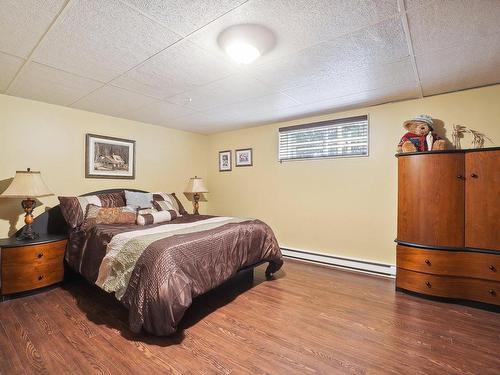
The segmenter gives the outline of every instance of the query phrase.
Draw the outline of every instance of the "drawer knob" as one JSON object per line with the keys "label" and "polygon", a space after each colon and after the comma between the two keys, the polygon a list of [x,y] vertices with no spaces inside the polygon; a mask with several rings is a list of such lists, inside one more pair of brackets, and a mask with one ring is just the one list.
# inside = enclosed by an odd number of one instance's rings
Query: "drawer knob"
{"label": "drawer knob", "polygon": [[494,265],[490,265],[489,268],[492,272],[496,272],[497,271],[495,266]]}
{"label": "drawer knob", "polygon": [[431,261],[429,259],[425,259],[425,263],[429,266],[431,266]]}
{"label": "drawer knob", "polygon": [[472,173],[471,176],[473,178],[478,178],[478,175],[474,173]]}
{"label": "drawer knob", "polygon": [[428,288],[431,288],[432,286],[430,282],[428,281],[426,281],[425,284]]}
{"label": "drawer knob", "polygon": [[39,281],[43,279],[43,275],[39,275],[41,276],[38,276],[38,279]]}
{"label": "drawer knob", "polygon": [[38,253],[37,257],[40,258],[44,257],[43,256],[43,253]]}
{"label": "drawer knob", "polygon": [[496,291],[493,289],[491,289],[488,291],[491,296],[496,296]]}
{"label": "drawer knob", "polygon": [[463,180],[465,180],[465,177],[462,175],[457,175],[457,178]]}

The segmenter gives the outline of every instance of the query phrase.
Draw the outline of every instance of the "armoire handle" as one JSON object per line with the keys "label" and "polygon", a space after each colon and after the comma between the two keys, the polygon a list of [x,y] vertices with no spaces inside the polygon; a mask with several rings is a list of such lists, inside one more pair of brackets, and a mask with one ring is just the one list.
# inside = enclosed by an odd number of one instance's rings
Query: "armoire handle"
{"label": "armoire handle", "polygon": [[457,178],[463,180],[465,180],[465,177],[462,175],[457,175]]}
{"label": "armoire handle", "polygon": [[473,172],[470,176],[473,178],[478,178],[478,175],[474,173]]}

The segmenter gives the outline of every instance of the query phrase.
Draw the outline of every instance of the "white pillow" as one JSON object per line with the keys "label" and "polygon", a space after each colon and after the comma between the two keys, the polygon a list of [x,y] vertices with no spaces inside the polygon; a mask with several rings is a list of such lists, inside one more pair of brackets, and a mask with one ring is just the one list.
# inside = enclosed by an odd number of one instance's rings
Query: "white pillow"
{"label": "white pillow", "polygon": [[137,225],[142,225],[140,226],[155,224],[170,221],[178,217],[174,210],[167,211],[161,211],[149,213],[141,214],[137,215]]}

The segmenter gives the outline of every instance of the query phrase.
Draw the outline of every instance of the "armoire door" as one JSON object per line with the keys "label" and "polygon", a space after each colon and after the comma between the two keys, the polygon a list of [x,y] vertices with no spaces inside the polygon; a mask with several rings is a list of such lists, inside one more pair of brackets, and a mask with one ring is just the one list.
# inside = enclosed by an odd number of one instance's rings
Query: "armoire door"
{"label": "armoire door", "polygon": [[465,158],[466,162],[466,230],[465,243],[466,247],[483,249],[500,250],[500,151],[479,151],[467,153]]}
{"label": "armoire door", "polygon": [[464,193],[465,189],[464,162],[464,153],[443,153],[441,154],[417,154],[398,157],[398,241],[431,246],[464,247]]}

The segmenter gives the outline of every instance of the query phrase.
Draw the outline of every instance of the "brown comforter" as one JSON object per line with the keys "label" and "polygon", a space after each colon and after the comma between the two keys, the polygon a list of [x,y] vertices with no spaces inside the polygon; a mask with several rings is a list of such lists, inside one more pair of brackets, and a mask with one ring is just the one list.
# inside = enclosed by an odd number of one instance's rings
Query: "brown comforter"
{"label": "brown comforter", "polygon": [[[146,234],[148,229],[155,231],[154,235],[138,236],[141,240],[127,241],[129,246],[117,245],[113,238],[137,236],[138,225],[98,225],[87,232],[75,232],[71,234],[67,254],[67,260],[69,264],[91,282],[96,283],[108,291],[118,291],[101,280],[105,274],[114,280],[126,281],[121,293],[114,293],[129,310],[129,323],[131,331],[138,332],[142,329],[156,335],[167,335],[174,332],[185,311],[191,304],[193,298],[214,288],[236,274],[238,270],[262,261],[269,261],[267,273],[275,273],[282,265],[282,255],[272,230],[264,223],[258,220],[249,220],[228,223],[212,228],[203,224],[215,219],[210,216],[198,216],[186,215],[171,222],[144,227]],[[126,267],[121,260],[109,259],[109,248],[113,248],[115,253],[134,250],[140,253],[134,262],[129,275],[123,273]],[[173,231],[168,235],[162,235],[163,228],[170,229],[169,224],[197,223],[201,229],[193,232]]]}

